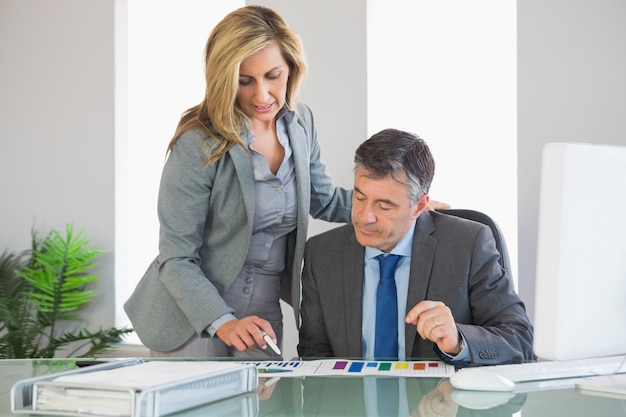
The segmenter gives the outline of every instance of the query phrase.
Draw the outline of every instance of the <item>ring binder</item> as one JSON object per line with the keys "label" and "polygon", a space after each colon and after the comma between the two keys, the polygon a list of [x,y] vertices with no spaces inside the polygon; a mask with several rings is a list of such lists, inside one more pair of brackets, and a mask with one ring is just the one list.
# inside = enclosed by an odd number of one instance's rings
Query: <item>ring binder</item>
{"label": "ring binder", "polygon": [[132,359],[101,364],[70,371],[18,381],[11,389],[11,406],[14,413],[81,416],[159,417],[231,397],[254,390],[258,384],[257,368],[249,364],[211,361],[172,361]]}

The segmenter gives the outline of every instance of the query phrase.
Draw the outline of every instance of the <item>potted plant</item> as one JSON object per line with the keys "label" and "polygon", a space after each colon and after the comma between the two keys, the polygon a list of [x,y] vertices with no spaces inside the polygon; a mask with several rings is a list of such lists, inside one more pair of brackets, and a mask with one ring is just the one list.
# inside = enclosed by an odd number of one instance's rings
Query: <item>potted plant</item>
{"label": "potted plant", "polygon": [[130,333],[133,329],[118,329],[113,327],[92,332],[81,324],[80,311],[97,295],[87,287],[89,283],[98,279],[95,275],[89,274],[89,270],[95,266],[94,261],[102,254],[101,250],[87,247],[89,240],[81,232],[74,234],[73,223],[68,223],[64,236],[53,228],[41,241],[32,231],[32,249],[19,253],[12,253],[5,250],[0,257],[0,358],[53,358],[60,348],[71,348],[67,357],[92,357],[109,349],[116,343],[120,342],[125,334]]}

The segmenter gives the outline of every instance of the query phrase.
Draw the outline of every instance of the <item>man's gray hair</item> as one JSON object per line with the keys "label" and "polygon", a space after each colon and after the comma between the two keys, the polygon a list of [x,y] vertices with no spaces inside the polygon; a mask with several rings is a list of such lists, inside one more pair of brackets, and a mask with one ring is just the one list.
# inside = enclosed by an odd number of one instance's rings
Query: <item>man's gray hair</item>
{"label": "man's gray hair", "polygon": [[435,164],[433,157],[425,141],[415,134],[395,129],[385,129],[373,135],[359,146],[355,155],[355,167],[360,167],[366,170],[369,177],[376,179],[381,179],[390,176],[399,183],[407,185],[409,189],[408,193],[413,204],[418,201],[420,197],[428,192],[434,176]]}

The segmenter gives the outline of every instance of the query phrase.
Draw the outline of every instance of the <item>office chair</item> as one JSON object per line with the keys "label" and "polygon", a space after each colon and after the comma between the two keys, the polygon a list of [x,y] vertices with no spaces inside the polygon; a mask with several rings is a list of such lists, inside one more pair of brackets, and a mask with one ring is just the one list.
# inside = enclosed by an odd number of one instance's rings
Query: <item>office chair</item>
{"label": "office chair", "polygon": [[442,209],[436,211],[438,212],[463,218],[475,221],[489,226],[494,236],[496,247],[500,254],[500,264],[507,273],[513,283],[513,276],[508,251],[503,233],[498,225],[490,216],[478,211],[467,209]]}

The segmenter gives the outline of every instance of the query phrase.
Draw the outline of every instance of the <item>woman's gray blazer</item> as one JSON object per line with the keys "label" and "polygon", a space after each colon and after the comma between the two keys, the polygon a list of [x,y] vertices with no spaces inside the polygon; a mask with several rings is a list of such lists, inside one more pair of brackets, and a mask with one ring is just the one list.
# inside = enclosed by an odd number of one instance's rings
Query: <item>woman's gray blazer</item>
{"label": "woman's gray blazer", "polygon": [[[158,213],[160,224],[159,254],[151,264],[124,307],[135,330],[143,344],[153,350],[166,352],[181,347],[194,333],[207,338],[206,328],[217,318],[234,310],[224,303],[222,296],[232,283],[244,264],[250,243],[255,206],[255,186],[250,155],[240,146],[233,146],[222,158],[206,168],[202,168],[205,158],[201,150],[203,134],[195,130],[182,134],[171,151],[163,169],[158,200]],[[312,114],[308,107],[301,105],[287,125],[296,170],[298,212],[296,230],[288,236],[286,268],[281,279],[281,298],[293,306],[297,324],[299,321],[300,279],[309,216],[335,222],[349,222],[351,213],[351,191],[334,186],[321,157]]]}

